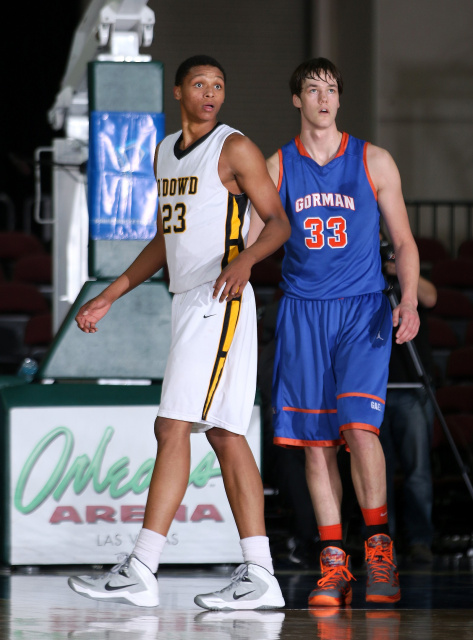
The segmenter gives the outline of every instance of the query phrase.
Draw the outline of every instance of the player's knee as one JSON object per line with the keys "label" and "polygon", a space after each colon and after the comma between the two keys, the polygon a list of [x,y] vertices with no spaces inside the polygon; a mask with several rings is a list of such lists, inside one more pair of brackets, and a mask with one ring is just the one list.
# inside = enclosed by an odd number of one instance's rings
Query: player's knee
{"label": "player's knee", "polygon": [[162,446],[170,439],[174,441],[178,441],[181,439],[188,439],[190,436],[190,432],[191,426],[187,423],[158,416],[155,421],[154,430],[155,435],[158,445]]}
{"label": "player's knee", "polygon": [[351,453],[355,453],[361,450],[367,450],[376,449],[380,447],[379,437],[377,433],[371,431],[360,429],[351,429],[343,432],[346,441]]}
{"label": "player's knee", "polygon": [[324,474],[328,470],[330,470],[337,465],[337,447],[305,447],[306,459],[306,468],[308,473],[312,475]]}
{"label": "player's knee", "polygon": [[240,441],[246,441],[246,439],[242,436],[226,430],[215,427],[205,432],[209,443],[216,452],[224,452],[230,448],[232,449],[239,444]]}

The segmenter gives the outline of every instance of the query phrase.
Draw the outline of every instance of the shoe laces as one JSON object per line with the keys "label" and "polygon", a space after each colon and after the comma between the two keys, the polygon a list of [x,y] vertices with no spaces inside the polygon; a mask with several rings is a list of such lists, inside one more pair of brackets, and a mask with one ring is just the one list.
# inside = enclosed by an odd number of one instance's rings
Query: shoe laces
{"label": "shoe laces", "polygon": [[392,557],[392,545],[384,547],[379,545],[372,548],[368,547],[367,550],[367,562],[371,569],[372,573],[373,582],[388,582],[390,579],[391,570],[395,567]]}
{"label": "shoe laces", "polygon": [[231,576],[231,581],[229,585],[221,590],[220,592],[224,592],[232,589],[240,582],[245,578],[248,573],[248,568],[247,564],[243,563],[237,567],[234,571]]}
{"label": "shoe laces", "polygon": [[117,558],[119,562],[110,569],[96,577],[97,580],[103,578],[109,574],[117,574],[124,570],[126,571],[128,569],[130,562],[133,556],[122,553]]}
{"label": "shoe laces", "polygon": [[324,566],[322,578],[318,580],[318,587],[336,588],[339,584],[341,580],[348,582],[351,580],[356,580],[352,574],[345,565],[337,565],[326,568]]}

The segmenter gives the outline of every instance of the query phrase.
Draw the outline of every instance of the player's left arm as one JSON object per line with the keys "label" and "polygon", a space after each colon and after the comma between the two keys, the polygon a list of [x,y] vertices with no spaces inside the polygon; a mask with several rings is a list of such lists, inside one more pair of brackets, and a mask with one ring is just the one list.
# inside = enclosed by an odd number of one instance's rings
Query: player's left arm
{"label": "player's left arm", "polygon": [[218,169],[223,183],[232,184],[240,191],[247,195],[265,226],[253,243],[249,246],[225,268],[217,279],[214,286],[214,298],[223,287],[219,300],[223,301],[229,296],[240,295],[249,280],[252,266],[277,250],[291,235],[290,225],[277,190],[268,172],[265,160],[260,150],[249,138],[236,134],[226,139],[222,152]]}
{"label": "player's left arm", "polygon": [[410,341],[416,336],[420,323],[417,308],[418,303],[419,257],[418,250],[410,228],[408,216],[402,192],[401,181],[398,169],[391,155],[385,150],[370,144],[367,150],[367,162],[370,175],[377,192],[378,204],[393,244],[395,253],[397,274],[401,289],[401,299],[398,306],[393,311],[393,327],[399,327],[396,333],[396,342],[400,344]]}

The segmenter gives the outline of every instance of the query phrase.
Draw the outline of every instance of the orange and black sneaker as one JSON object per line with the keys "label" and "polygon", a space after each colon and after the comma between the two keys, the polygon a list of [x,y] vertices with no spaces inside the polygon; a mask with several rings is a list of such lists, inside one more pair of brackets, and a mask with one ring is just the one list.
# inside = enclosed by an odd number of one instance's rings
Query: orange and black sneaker
{"label": "orange and black sneaker", "polygon": [[317,587],[310,593],[308,602],[310,606],[326,606],[333,607],[351,603],[352,599],[352,590],[349,582],[354,578],[351,572],[351,563],[350,556],[347,556],[343,550],[337,547],[329,546],[322,550],[320,557],[320,564],[322,573],[322,577],[317,583]]}
{"label": "orange and black sneaker", "polygon": [[389,536],[384,534],[377,534],[370,537],[365,543],[365,557],[367,568],[366,602],[393,603],[399,601],[401,597],[395,551],[393,547],[393,542]]}

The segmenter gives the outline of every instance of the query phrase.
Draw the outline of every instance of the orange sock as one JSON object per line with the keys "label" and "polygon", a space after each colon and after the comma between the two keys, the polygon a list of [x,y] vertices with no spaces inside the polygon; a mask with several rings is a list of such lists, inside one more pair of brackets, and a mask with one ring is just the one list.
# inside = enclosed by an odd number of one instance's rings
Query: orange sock
{"label": "orange sock", "polygon": [[320,539],[323,542],[327,540],[342,540],[342,524],[337,524],[335,525],[323,526],[319,526],[318,528]]}
{"label": "orange sock", "polygon": [[362,514],[366,525],[371,526],[387,524],[388,520],[388,513],[387,504],[380,506],[382,507],[371,509],[365,509],[361,508]]}
{"label": "orange sock", "polygon": [[327,547],[332,547],[342,548],[342,524],[335,524],[337,525],[321,526],[318,527],[320,539],[320,547],[321,551]]}
{"label": "orange sock", "polygon": [[380,534],[389,535],[388,518],[388,513],[387,504],[380,506],[382,507],[371,509],[361,509],[366,527],[366,535],[367,539],[374,535]]}

